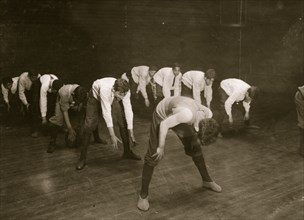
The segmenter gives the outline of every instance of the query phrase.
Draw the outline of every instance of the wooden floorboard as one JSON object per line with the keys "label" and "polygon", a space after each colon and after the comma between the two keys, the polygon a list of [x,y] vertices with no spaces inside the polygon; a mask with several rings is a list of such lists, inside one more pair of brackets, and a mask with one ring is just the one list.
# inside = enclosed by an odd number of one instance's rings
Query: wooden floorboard
{"label": "wooden floorboard", "polygon": [[[136,207],[137,198],[140,187],[141,175],[143,161],[121,160],[122,148],[117,152],[113,151],[109,145],[91,144],[89,148],[86,168],[80,172],[76,171],[74,167],[79,155],[79,149],[65,147],[62,136],[59,142],[59,146],[53,154],[46,153],[48,142],[48,137],[42,136],[36,139],[28,137],[28,126],[8,129],[1,128],[0,174],[1,176],[0,193],[1,200],[0,219],[153,219],[283,219],[302,220],[304,216],[303,171],[304,159],[297,153],[298,143],[298,132],[293,114],[258,130],[248,130],[240,135],[230,138],[219,138],[214,145],[202,147],[210,174],[223,189],[223,193],[215,193],[202,188],[202,184],[199,174],[190,158],[185,155],[181,144],[173,132],[169,132],[166,143],[165,157],[161,163],[156,167],[150,187],[150,201],[151,209],[147,212],[141,212]],[[149,125],[149,120],[145,118],[135,117],[134,129],[138,145],[133,149],[143,157],[147,148]]]}

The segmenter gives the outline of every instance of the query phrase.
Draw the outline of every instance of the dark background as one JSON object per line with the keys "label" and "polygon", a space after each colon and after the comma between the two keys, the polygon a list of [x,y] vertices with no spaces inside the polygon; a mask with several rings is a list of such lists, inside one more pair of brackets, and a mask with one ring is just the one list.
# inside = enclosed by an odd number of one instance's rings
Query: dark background
{"label": "dark background", "polygon": [[89,88],[93,81],[104,76],[111,76],[118,77],[133,66],[155,64],[161,67],[168,66],[177,61],[183,65],[182,73],[188,70],[201,70],[205,71],[209,68],[214,68],[219,76],[214,86],[216,88],[221,80],[225,78],[237,77],[261,88],[262,98],[259,102],[259,110],[263,112],[267,111],[271,116],[273,112],[283,115],[294,109],[293,97],[298,86],[303,85],[303,17],[304,3],[300,0],[197,0],[188,1],[116,0],[75,0],[71,1],[31,0],[0,0],[0,42],[0,57],[1,77],[8,75],[17,76],[26,71],[37,71],[42,74],[53,73],[64,79],[66,83],[79,83]]}

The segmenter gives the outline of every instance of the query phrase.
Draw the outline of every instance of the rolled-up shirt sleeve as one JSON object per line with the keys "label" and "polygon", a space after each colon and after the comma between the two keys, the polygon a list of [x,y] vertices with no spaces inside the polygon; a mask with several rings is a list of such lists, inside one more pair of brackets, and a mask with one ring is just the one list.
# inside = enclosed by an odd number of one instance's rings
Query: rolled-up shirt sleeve
{"label": "rolled-up shirt sleeve", "polygon": [[9,104],[8,95],[8,91],[3,85],[2,83],[1,86],[1,87],[3,98],[5,102],[5,103]]}
{"label": "rolled-up shirt sleeve", "polygon": [[128,91],[124,98],[122,100],[124,108],[125,115],[127,123],[128,130],[129,129],[133,129],[133,114],[132,107],[130,99],[130,91]]}
{"label": "rolled-up shirt sleeve", "polygon": [[47,82],[42,82],[41,88],[40,91],[40,107],[41,115],[42,117],[46,117],[47,111],[47,94],[49,87],[49,82],[45,83]]}
{"label": "rolled-up shirt sleeve", "polygon": [[104,95],[103,91],[99,91],[100,100],[102,111],[103,117],[108,128],[109,127],[113,127],[113,121],[111,112],[112,110],[111,106],[112,102],[111,97],[108,97],[105,93]]}

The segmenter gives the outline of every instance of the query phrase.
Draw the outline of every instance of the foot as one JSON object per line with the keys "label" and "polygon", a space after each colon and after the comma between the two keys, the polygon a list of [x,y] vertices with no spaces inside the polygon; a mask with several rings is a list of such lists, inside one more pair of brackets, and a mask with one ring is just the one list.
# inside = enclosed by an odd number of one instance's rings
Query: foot
{"label": "foot", "polygon": [[137,206],[138,208],[139,209],[143,211],[147,211],[149,208],[149,204],[148,197],[144,198],[144,199],[139,195]]}
{"label": "foot", "polygon": [[126,151],[123,155],[123,158],[128,159],[137,160],[141,160],[141,157],[140,156],[135,154],[134,152],[130,150],[130,151],[126,153]]}
{"label": "foot", "polygon": [[36,138],[38,137],[38,132],[33,132],[31,135],[31,137]]}
{"label": "foot", "polygon": [[222,188],[217,184],[213,181],[214,182],[203,182],[203,187],[210,189],[213,191],[217,192],[221,192],[222,190]]}
{"label": "foot", "polygon": [[76,170],[82,170],[85,166],[86,165],[85,160],[82,160],[78,162],[76,166]]}
{"label": "foot", "polygon": [[105,140],[101,138],[97,138],[99,139],[95,139],[95,143],[106,145],[108,142]]}
{"label": "foot", "polygon": [[49,144],[47,151],[47,153],[53,153],[55,150],[55,145],[53,144]]}

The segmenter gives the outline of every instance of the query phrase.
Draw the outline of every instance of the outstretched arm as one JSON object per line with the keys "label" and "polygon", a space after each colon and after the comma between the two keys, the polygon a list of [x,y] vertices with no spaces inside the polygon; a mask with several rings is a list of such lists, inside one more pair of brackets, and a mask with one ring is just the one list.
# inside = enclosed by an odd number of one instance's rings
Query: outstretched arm
{"label": "outstretched arm", "polygon": [[193,115],[191,111],[189,109],[185,108],[177,108],[173,110],[173,114],[160,123],[158,146],[157,151],[152,157],[156,156],[155,160],[161,160],[164,154],[165,140],[169,129],[178,125],[182,123],[187,123],[191,121],[193,117]]}

